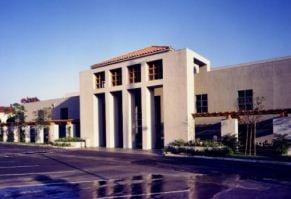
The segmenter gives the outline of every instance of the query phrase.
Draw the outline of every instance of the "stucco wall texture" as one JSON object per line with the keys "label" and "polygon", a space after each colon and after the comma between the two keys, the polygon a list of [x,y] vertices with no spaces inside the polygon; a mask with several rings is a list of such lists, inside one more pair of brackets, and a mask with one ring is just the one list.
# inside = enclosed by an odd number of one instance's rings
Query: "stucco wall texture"
{"label": "stucco wall texture", "polygon": [[60,119],[60,109],[63,108],[68,108],[68,118],[71,119],[80,119],[80,117],[79,96],[74,96],[70,97],[62,98],[46,100],[24,104],[23,104],[26,111],[26,113],[27,117],[25,118],[27,122],[30,122],[35,120],[35,113],[39,110],[46,108],[52,108],[52,119],[55,120]]}
{"label": "stucco wall texture", "polygon": [[[291,57],[284,58],[281,58],[244,64],[237,65],[221,68],[215,68],[207,72],[201,72],[195,75],[194,81],[195,87],[195,94],[208,94],[208,112],[218,112],[233,111],[237,110],[238,90],[243,90],[252,89],[254,97],[264,97],[265,99],[263,104],[265,109],[282,109],[291,107]],[[198,124],[203,124],[219,122],[222,118],[198,118],[194,121]]]}

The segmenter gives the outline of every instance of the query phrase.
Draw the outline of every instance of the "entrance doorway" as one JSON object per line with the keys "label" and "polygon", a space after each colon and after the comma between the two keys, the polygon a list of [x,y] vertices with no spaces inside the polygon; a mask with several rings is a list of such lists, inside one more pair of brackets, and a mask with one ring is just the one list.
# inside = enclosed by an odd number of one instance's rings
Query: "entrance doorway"
{"label": "entrance doorway", "polygon": [[123,120],[122,97],[122,92],[120,91],[116,92],[114,92],[112,93],[114,101],[114,144],[116,148],[123,148]]}
{"label": "entrance doorway", "polygon": [[49,128],[44,128],[44,143],[47,144],[49,143]]}
{"label": "entrance doorway", "polygon": [[154,109],[155,127],[155,136],[153,137],[156,137],[155,142],[154,148],[157,149],[162,149],[164,146],[164,140],[163,125],[161,116],[162,118],[161,111],[161,96],[154,96]]}
{"label": "entrance doorway", "polygon": [[142,149],[142,118],[141,99],[141,89],[135,89],[130,91],[131,99],[131,112],[132,130],[132,147],[135,149]]}
{"label": "entrance doorway", "polygon": [[59,124],[59,138],[65,138],[66,136],[66,124]]}
{"label": "entrance doorway", "polygon": [[35,128],[31,128],[30,131],[30,141],[31,143],[35,143],[36,141],[36,129]]}
{"label": "entrance doorway", "polygon": [[99,94],[95,96],[97,97],[97,103],[98,111],[97,109],[98,119],[98,124],[99,142],[99,146],[102,147],[106,147],[106,114],[105,109],[106,111],[105,99],[105,94]]}

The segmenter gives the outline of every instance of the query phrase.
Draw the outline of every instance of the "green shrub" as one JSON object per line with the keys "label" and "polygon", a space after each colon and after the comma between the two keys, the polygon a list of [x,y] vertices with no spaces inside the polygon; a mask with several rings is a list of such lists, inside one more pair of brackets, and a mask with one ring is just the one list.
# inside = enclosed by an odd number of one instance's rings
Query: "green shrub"
{"label": "green shrub", "polygon": [[54,146],[63,147],[68,147],[72,145],[70,143],[62,142],[56,142],[51,144]]}
{"label": "green shrub", "polygon": [[231,151],[236,151],[238,147],[238,139],[233,135],[226,135],[224,136],[223,136],[221,141],[223,145],[224,145],[230,148],[231,149],[233,150]]}
{"label": "green shrub", "polygon": [[216,141],[210,140],[202,140],[204,141],[196,142],[195,146],[210,147],[219,147],[223,146],[222,144]]}
{"label": "green shrub", "polygon": [[84,142],[85,140],[78,137],[67,137],[63,138],[60,138],[54,141],[57,142]]}
{"label": "green shrub", "polygon": [[224,156],[233,154],[233,150],[228,147],[204,147],[204,149],[200,150],[194,147],[180,146],[174,146],[168,145],[170,146],[165,147],[164,151],[167,153],[178,154],[196,155],[215,156]]}
{"label": "green shrub", "polygon": [[178,140],[176,140],[170,143],[169,145],[174,146],[184,146],[188,143],[181,139]]}
{"label": "green shrub", "polygon": [[233,150],[231,148],[227,147],[220,147],[219,148],[215,148],[209,149],[208,147],[205,151],[205,155],[212,156],[222,156],[231,155],[233,154]]}
{"label": "green shrub", "polygon": [[276,155],[282,155],[287,154],[288,149],[289,145],[289,143],[287,139],[286,140],[286,135],[280,135],[273,140],[273,144],[272,147]]}

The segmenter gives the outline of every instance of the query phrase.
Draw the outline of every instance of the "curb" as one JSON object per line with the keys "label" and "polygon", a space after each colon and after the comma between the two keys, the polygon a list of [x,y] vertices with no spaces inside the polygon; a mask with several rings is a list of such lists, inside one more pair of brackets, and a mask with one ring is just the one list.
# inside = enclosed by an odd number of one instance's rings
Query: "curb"
{"label": "curb", "polygon": [[129,154],[138,155],[144,155],[157,156],[161,156],[162,158],[163,154],[164,153],[156,153],[151,151],[143,150],[137,150],[135,149],[131,150],[117,149],[118,150],[114,149],[110,149],[98,148],[93,148],[87,147],[89,148],[82,148],[79,150],[88,151],[98,152],[115,153]]}
{"label": "curb", "polygon": [[38,143],[34,144],[27,143],[11,142],[0,142],[0,144],[9,145],[13,145],[28,146],[36,147],[49,148],[64,149],[74,149],[76,148],[63,147],[55,146],[47,144],[36,144]]}
{"label": "curb", "polygon": [[245,159],[234,158],[222,157],[218,157],[200,156],[187,156],[183,155],[169,154],[164,154],[165,157],[175,157],[179,158],[196,159],[200,159],[217,160],[233,161],[236,162],[252,163],[269,164],[278,165],[287,166],[291,166],[291,162],[274,161],[270,160],[263,160]]}

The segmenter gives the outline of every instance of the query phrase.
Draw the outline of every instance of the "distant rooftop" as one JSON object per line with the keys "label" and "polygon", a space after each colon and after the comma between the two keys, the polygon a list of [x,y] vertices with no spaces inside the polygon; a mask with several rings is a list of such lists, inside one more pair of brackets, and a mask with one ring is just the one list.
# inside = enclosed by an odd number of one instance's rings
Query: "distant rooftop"
{"label": "distant rooftop", "polygon": [[251,66],[257,64],[261,64],[280,61],[291,59],[291,56],[285,56],[283,57],[279,57],[267,59],[261,60],[252,61],[244,63],[237,64],[231,65],[220,66],[212,67],[212,71],[233,68],[244,66]]}
{"label": "distant rooftop", "polygon": [[11,113],[13,111],[11,107],[8,107],[0,106],[0,113]]}
{"label": "distant rooftop", "polygon": [[145,48],[133,51],[127,53],[104,61],[100,63],[95,64],[92,66],[91,67],[92,69],[105,66],[130,60],[143,57],[160,53],[168,52],[169,51],[173,51],[174,49],[169,46],[150,46]]}

